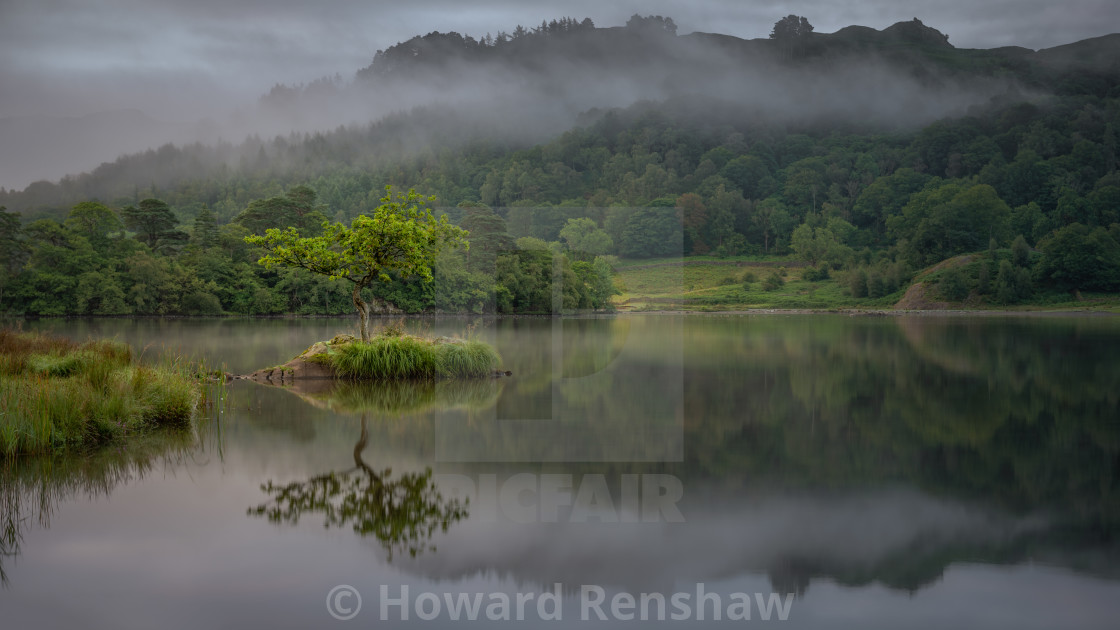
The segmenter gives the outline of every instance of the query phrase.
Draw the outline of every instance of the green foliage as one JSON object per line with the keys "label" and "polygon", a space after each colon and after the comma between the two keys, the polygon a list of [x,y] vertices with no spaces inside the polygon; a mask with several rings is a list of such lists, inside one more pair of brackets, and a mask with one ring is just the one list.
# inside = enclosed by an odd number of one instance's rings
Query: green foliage
{"label": "green foliage", "polygon": [[793,231],[791,238],[791,248],[802,259],[814,266],[823,261],[839,264],[851,257],[852,253],[850,248],[842,244],[843,240],[851,235],[853,227],[845,221],[838,219],[832,219],[827,227],[812,228],[806,222]]}
{"label": "green foliage", "polygon": [[878,270],[872,270],[867,277],[867,297],[872,298],[880,298],[887,294],[886,287],[882,276]]}
{"label": "green foliage", "polygon": [[19,213],[8,212],[4,206],[0,206],[0,312],[4,311],[4,290],[12,282],[21,263],[26,250],[26,245],[22,238],[22,229]]}
{"label": "green foliage", "polygon": [[772,272],[763,280],[762,285],[763,290],[768,291],[774,291],[784,286],[785,282],[781,274],[776,271]]}
{"label": "green foliage", "polygon": [[1017,267],[1028,267],[1030,263],[1030,248],[1022,234],[1020,234],[1015,237],[1011,247],[1011,263]]}
{"label": "green foliage", "polygon": [[218,245],[219,233],[214,216],[208,208],[203,208],[196,217],[191,238],[191,242],[205,249]]}
{"label": "green foliage", "polygon": [[559,237],[564,240],[571,251],[592,257],[608,254],[613,248],[613,243],[609,235],[592,220],[588,218],[574,218],[568,220],[564,227],[560,230]]}
{"label": "green foliage", "polygon": [[121,221],[113,211],[101,203],[87,201],[75,205],[64,223],[65,227],[79,234],[85,235],[96,250],[104,252],[110,246],[110,238],[113,233],[119,233],[123,228]]}
{"label": "green foliage", "polygon": [[823,264],[817,268],[811,267],[806,268],[801,277],[806,281],[815,282],[827,280],[830,278],[830,272],[828,266]]}
{"label": "green foliage", "polygon": [[324,224],[322,236],[303,237],[295,227],[289,227],[283,231],[270,227],[263,236],[252,235],[245,237],[246,242],[262,247],[267,252],[258,262],[267,268],[282,266],[302,268],[333,280],[344,279],[353,284],[352,298],[359,317],[359,324],[363,340],[369,341],[368,324],[369,304],[361,296],[361,291],[376,281],[391,282],[390,271],[405,277],[416,277],[425,282],[432,282],[432,266],[439,251],[446,246],[465,245],[465,231],[448,223],[446,215],[437,220],[423,204],[435,198],[425,198],[411,190],[394,198],[390,187],[386,187],[386,194],[372,216],[362,215],[356,218],[348,229],[340,223]]}
{"label": "green foliage", "polygon": [[[182,311],[191,315],[221,315],[223,311],[219,298],[211,293],[199,290],[196,290],[184,296],[182,304]],[[271,299],[271,294],[266,298],[260,296],[255,292],[255,302],[259,300],[261,302]]]}
{"label": "green foliage", "polygon": [[499,313],[553,313],[553,266],[554,254],[547,250],[520,250],[499,256],[497,264],[497,275],[496,308]]}
{"label": "green foliage", "polygon": [[548,243],[541,239],[533,237],[521,237],[516,240],[516,249],[525,250],[550,251],[550,248]]}
{"label": "green foliage", "polygon": [[767,197],[774,192],[773,188],[776,183],[763,160],[753,155],[741,155],[727,162],[720,171],[720,175],[738,188],[744,198],[749,199],[759,199]]}
{"label": "green foliage", "polygon": [[848,286],[851,296],[857,298],[863,298],[868,297],[868,274],[864,269],[860,268],[853,271],[849,274]]}
{"label": "green foliage", "polygon": [[961,253],[977,250],[987,244],[989,235],[1005,233],[1010,210],[992,187],[984,184],[971,185],[958,181],[934,179],[921,191],[914,194],[902,210],[902,214],[888,219],[889,233],[903,243],[902,249],[909,260],[916,264],[930,264]]}
{"label": "green foliage", "polygon": [[1057,231],[1039,244],[1044,256],[1038,266],[1037,273],[1040,280],[1056,288],[1066,290],[1090,290],[1111,291],[1120,290],[1120,245],[1111,233],[1100,227],[1092,229],[1077,222]]}
{"label": "green foliage", "polygon": [[875,241],[885,238],[887,221],[890,217],[899,215],[913,193],[920,191],[930,178],[909,168],[900,168],[892,174],[876,178],[857,198],[852,211],[854,225],[868,232]]}
{"label": "green foliage", "polygon": [[959,266],[952,266],[942,272],[938,284],[938,291],[945,300],[953,302],[958,302],[963,300],[968,296],[969,290],[967,281],[963,272]]}
{"label": "green foliage", "polygon": [[255,200],[249,203],[245,210],[236,217],[235,221],[249,230],[252,234],[263,234],[269,229],[280,229],[293,228],[309,235],[318,234],[327,218],[323,211],[324,207],[317,203],[317,193],[308,186],[300,185],[292,188],[285,195]]}
{"label": "green foliage", "polygon": [[613,268],[611,262],[612,257],[596,256],[590,265],[581,262],[573,264],[573,268],[586,288],[588,296],[587,308],[599,310],[608,310],[612,307],[610,301],[613,296],[622,293],[614,284],[613,277]]}
{"label": "green foliage", "polygon": [[364,288],[376,280],[389,281],[388,272],[395,271],[431,282],[431,265],[442,246],[462,244],[465,231],[448,224],[445,216],[437,220],[423,205],[426,200],[412,190],[394,200],[389,187],[373,216],[362,215],[356,218],[348,229],[340,223],[324,225],[323,236],[301,237],[297,228],[289,227],[282,231],[274,228],[268,229],[264,236],[246,236],[246,242],[263,248],[268,252],[257,261],[267,268],[282,266],[300,267],[332,279],[345,279]]}
{"label": "green foliage", "polygon": [[683,251],[683,234],[680,221],[678,220],[674,209],[650,207],[638,210],[629,217],[623,231],[620,252],[624,257],[641,258],[678,255]]}
{"label": "green foliage", "polygon": [[980,261],[977,279],[977,292],[981,295],[987,295],[991,293],[992,289],[991,280],[990,263],[987,261]]}
{"label": "green foliage", "polygon": [[1003,304],[1014,304],[1024,301],[1030,296],[1032,289],[1032,284],[1030,271],[1022,267],[1016,266],[1007,260],[1001,260],[995,284],[995,293],[996,301]]}
{"label": "green foliage", "polygon": [[461,202],[458,207],[465,212],[460,226],[468,232],[466,236],[470,245],[467,256],[469,270],[493,273],[498,254],[513,247],[513,240],[508,233],[506,222],[490,208],[484,205],[472,202]]}
{"label": "green foliage", "polygon": [[136,207],[128,206],[120,212],[125,227],[136,232],[136,238],[154,251],[168,253],[186,242],[190,236],[176,229],[179,221],[167,203],[159,199],[149,198],[141,201]]}

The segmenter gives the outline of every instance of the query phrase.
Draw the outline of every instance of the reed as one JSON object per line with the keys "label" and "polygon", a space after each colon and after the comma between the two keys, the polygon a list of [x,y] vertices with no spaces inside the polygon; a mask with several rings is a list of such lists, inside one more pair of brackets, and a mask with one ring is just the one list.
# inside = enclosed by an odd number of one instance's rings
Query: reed
{"label": "reed", "polygon": [[47,452],[55,449],[95,445],[161,426],[186,426],[195,413],[199,397],[199,387],[182,360],[169,361],[157,367],[143,366],[137,363],[129,346],[115,341],[93,341],[79,345],[64,339],[40,334],[0,330],[0,451],[8,456]]}
{"label": "reed", "polygon": [[444,377],[451,378],[476,378],[490,375],[500,362],[497,352],[489,345],[476,340],[468,340],[460,342],[442,343],[435,346],[439,374]]}

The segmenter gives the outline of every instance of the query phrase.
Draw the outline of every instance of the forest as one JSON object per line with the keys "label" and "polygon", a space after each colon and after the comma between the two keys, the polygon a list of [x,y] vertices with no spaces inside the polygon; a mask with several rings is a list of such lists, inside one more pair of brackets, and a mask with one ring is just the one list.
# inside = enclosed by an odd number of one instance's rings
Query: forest
{"label": "forest", "polygon": [[[950,77],[1000,77],[1012,87],[955,115],[916,124],[838,118],[831,113],[780,120],[718,95],[681,94],[620,107],[587,109],[572,128],[538,142],[476,132],[468,115],[442,105],[422,106],[364,125],[212,145],[165,146],[105,163],[85,174],[0,192],[0,312],[34,315],[201,315],[346,314],[352,309],[347,288],[297,269],[265,269],[246,237],[289,226],[313,236],[328,222],[347,223],[376,207],[386,185],[436,196],[435,209],[469,232],[470,248],[441,252],[431,284],[400,276],[373,289],[385,312],[543,313],[611,307],[612,267],[620,259],[696,256],[787,261],[811,276],[840,282],[855,297],[879,298],[904,291],[917,271],[964,254],[989,253],[988,263],[954,267],[939,282],[940,297],[957,303],[970,295],[984,305],[1028,304],[1046,295],[1120,292],[1120,60],[1113,37],[1076,43],[1074,52],[972,51],[952,48],[938,32],[915,21],[880,31],[821,34],[790,18],[777,23],[770,39],[747,42],[793,73],[830,64],[859,63],[869,51],[900,51],[899,71],[934,88],[949,89]],[[402,50],[425,44],[424,65],[451,57],[464,64],[536,49],[538,57],[564,50],[564,38],[598,37],[605,42],[681,40],[671,19],[650,16],[616,29],[597,29],[588,21],[567,20],[482,40],[434,33],[379,53],[356,81],[404,73]],[[276,88],[261,101],[301,98],[324,87]]]}

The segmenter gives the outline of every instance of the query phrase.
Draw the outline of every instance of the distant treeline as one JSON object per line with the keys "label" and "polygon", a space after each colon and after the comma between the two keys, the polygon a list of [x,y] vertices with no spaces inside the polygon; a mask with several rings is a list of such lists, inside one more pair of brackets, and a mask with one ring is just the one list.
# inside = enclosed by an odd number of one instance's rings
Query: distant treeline
{"label": "distant treeline", "polygon": [[[263,252],[245,243],[245,236],[279,226],[298,226],[309,236],[321,231],[325,218],[312,189],[297,185],[284,196],[255,201],[233,222],[219,227],[209,209],[201,209],[186,232],[166,202],[151,197],[118,212],[98,202],[77,203],[62,223],[44,218],[20,228],[17,215],[0,209],[4,229],[0,305],[3,311],[34,315],[265,315],[287,313],[329,315],[353,314],[350,286],[298,269],[281,268],[269,270],[255,264]],[[433,283],[398,277],[377,284],[371,291],[384,312],[533,313],[607,309],[614,288],[609,257],[529,238],[515,244],[506,229],[504,220],[484,205],[464,203],[458,211],[462,225],[471,230],[470,249],[442,252],[435,267]],[[571,232],[570,244],[579,244],[583,233]]]}

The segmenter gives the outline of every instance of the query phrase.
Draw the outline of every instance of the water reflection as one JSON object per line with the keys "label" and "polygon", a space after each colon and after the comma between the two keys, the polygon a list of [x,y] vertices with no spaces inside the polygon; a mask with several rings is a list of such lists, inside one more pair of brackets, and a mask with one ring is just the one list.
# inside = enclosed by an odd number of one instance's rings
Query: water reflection
{"label": "water reflection", "polygon": [[[607,475],[654,472],[677,475],[686,489],[685,524],[568,523],[466,523],[448,537],[439,556],[420,559],[409,565],[426,578],[456,580],[483,573],[509,574],[532,583],[609,583],[657,589],[689,572],[699,580],[753,573],[769,575],[773,588],[803,594],[817,578],[854,586],[879,584],[910,593],[937,583],[952,564],[1044,562],[1106,579],[1120,579],[1116,536],[1120,531],[1120,426],[1116,416],[1120,366],[1112,358],[1120,345],[1120,328],[1115,320],[912,318],[890,319],[715,317],[644,320],[620,330],[612,321],[589,320],[562,330],[575,336],[556,344],[555,328],[520,326],[518,351],[503,351],[548,372],[560,347],[564,366],[580,364],[568,355],[584,348],[593,367],[551,376],[553,408],[562,409],[568,422],[515,422],[481,413],[465,424],[434,414],[437,462],[454,462],[480,485],[482,476],[530,471]],[[621,458],[596,464],[526,464],[556,461],[540,448],[542,435],[560,449],[597,444],[639,444],[650,436],[644,410],[667,398],[656,368],[681,359],[664,348],[675,333],[681,341],[685,456],[682,461],[646,464]],[[504,401],[521,397],[524,379],[502,393]],[[404,432],[433,430],[425,421],[402,428]],[[398,445],[418,442],[398,433]],[[612,343],[617,330],[627,341]]]}
{"label": "water reflection", "polygon": [[342,414],[369,413],[386,417],[397,417],[403,414],[415,414],[434,409],[444,410],[459,409],[484,409],[495,405],[506,381],[498,378],[418,381],[361,382],[339,381],[322,379],[296,381],[280,388],[296,395],[308,404]]}
{"label": "water reflection", "polygon": [[[514,378],[474,383],[468,390],[334,385],[320,392],[291,392],[244,382],[232,385],[239,407],[224,431],[233,464],[213,474],[206,536],[223,540],[238,528],[247,558],[215,558],[206,575],[265,560],[278,574],[319,570],[325,593],[353,550],[391,542],[392,568],[354,559],[353,575],[451,587],[469,582],[484,591],[502,579],[517,584],[614,585],[632,591],[673,591],[680,582],[753,581],[762,589],[801,593],[800,606],[823,601],[868,611],[898,609],[894,625],[910,626],[922,603],[944,593],[1001,591],[1012,609],[1038,612],[1040,583],[1055,600],[1083,601],[1092,619],[1101,618],[1120,588],[1120,497],[1120,321],[1115,318],[751,317],[662,315],[579,320],[487,320],[477,333],[498,348]],[[666,474],[681,480],[683,523],[595,520],[577,523],[563,507],[554,521],[523,522],[486,512],[474,499],[453,519],[449,476],[466,477],[477,487],[529,473],[569,475],[578,489],[593,475],[606,480],[611,498],[624,496],[623,475]],[[300,324],[287,333],[272,323],[240,322],[205,327],[203,345],[250,344],[246,370],[285,360],[335,331],[335,323]],[[389,465],[410,475],[415,493],[439,499],[406,544],[408,524],[375,504],[377,488],[401,479],[382,472]],[[269,532],[263,518],[245,518],[245,508],[264,500],[265,511],[326,520],[368,536],[328,536],[288,527]],[[178,518],[191,519],[178,496],[147,498]],[[289,614],[307,597],[300,584],[269,598],[287,597]],[[979,595],[961,617],[977,620],[993,609]],[[517,501],[544,514],[540,496],[526,492]],[[25,474],[25,486],[56,473],[45,468]],[[404,553],[438,539],[439,553]],[[328,497],[334,512],[303,508]],[[225,585],[252,582],[248,567]],[[1039,571],[1047,581],[1023,582],[1022,573]],[[297,487],[285,498],[279,496],[291,478]],[[24,522],[34,497],[20,503]],[[142,524],[121,524],[122,530],[143,531]],[[359,432],[354,413],[368,417]],[[436,322],[439,332],[460,325]],[[356,437],[359,458],[349,462]],[[874,611],[853,617],[868,622]]]}
{"label": "water reflection", "polygon": [[424,551],[435,551],[436,547],[429,542],[437,528],[446,533],[450,525],[468,516],[466,505],[458,499],[445,499],[433,483],[430,467],[421,473],[406,473],[394,477],[390,468],[375,470],[363,460],[362,454],[368,444],[367,414],[362,413],[360,437],[353,449],[354,466],[347,470],[316,475],[307,480],[280,485],[268,480],[261,488],[271,500],[249,510],[249,515],[266,517],[270,522],[297,524],[301,517],[312,514],[321,515],[325,527],[342,527],[348,525],[360,536],[374,536],[386,551],[391,562],[394,552],[405,551],[413,557]]}
{"label": "water reflection", "polygon": [[[681,583],[726,581],[745,575],[766,575],[774,592],[805,594],[814,580],[823,579],[850,586],[877,584],[911,593],[937,583],[951,564],[964,563],[1016,564],[1045,553],[1059,566],[1075,566],[1069,553],[1078,548],[1044,516],[1017,516],[976,504],[936,498],[908,487],[834,492],[779,491],[772,486],[756,485],[748,491],[716,490],[696,478],[681,479],[690,493],[680,507],[686,522],[584,522],[562,513],[558,519],[531,523],[516,522],[499,511],[497,519],[486,519],[485,507],[472,502],[472,518],[446,537],[439,555],[411,560],[399,565],[429,580],[457,582],[480,574],[510,575],[525,583],[547,585],[558,582],[575,591],[583,584],[609,585],[632,592],[664,592]],[[520,509],[542,503],[542,496],[526,493],[519,499]],[[588,482],[575,478],[574,488]]]}
{"label": "water reflection", "polygon": [[[359,438],[353,449],[353,468],[314,475],[307,480],[280,484],[269,481],[260,487],[270,500],[249,510],[250,515],[264,517],[274,523],[297,524],[302,517],[314,514],[322,517],[325,528],[349,526],[360,536],[373,536],[387,552],[390,562],[395,553],[406,552],[411,557],[437,548],[430,541],[437,529],[446,533],[451,525],[469,516],[466,502],[456,498],[445,499],[432,479],[432,468],[393,476],[391,468],[375,469],[365,462],[362,455],[369,443],[369,415],[399,420],[403,414],[417,414],[430,410],[474,409],[492,407],[502,391],[503,381],[499,379],[458,379],[437,381],[351,382],[304,380],[281,388],[313,406],[345,414],[361,413]],[[406,427],[425,423],[405,423]]]}
{"label": "water reflection", "polygon": [[31,528],[49,529],[56,511],[69,502],[94,500],[107,497],[119,487],[142,480],[161,472],[172,471],[187,462],[204,465],[221,456],[220,435],[209,417],[202,417],[191,429],[166,429],[147,435],[131,438],[128,444],[109,447],[89,453],[74,453],[63,455],[26,457],[0,462],[0,582],[7,588],[10,578],[5,568],[5,560],[13,560],[21,554],[23,539]]}

